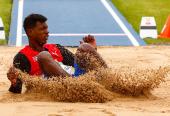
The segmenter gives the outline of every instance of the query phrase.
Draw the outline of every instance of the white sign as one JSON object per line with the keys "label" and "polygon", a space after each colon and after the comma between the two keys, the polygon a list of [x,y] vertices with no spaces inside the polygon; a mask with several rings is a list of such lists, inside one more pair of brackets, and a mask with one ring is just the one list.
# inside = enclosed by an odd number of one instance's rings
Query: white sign
{"label": "white sign", "polygon": [[0,18],[0,39],[5,39],[5,34],[4,27],[1,17]]}
{"label": "white sign", "polygon": [[155,19],[154,17],[142,17],[141,23],[140,26],[140,37],[143,38],[147,38],[148,37],[153,38],[157,38],[157,28],[156,24]]}

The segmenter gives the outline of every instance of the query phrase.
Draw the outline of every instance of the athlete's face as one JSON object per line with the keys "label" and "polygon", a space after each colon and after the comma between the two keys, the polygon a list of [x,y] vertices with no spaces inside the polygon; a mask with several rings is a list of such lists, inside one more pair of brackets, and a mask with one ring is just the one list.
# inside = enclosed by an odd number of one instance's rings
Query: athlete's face
{"label": "athlete's face", "polygon": [[47,43],[48,37],[49,36],[48,33],[49,35],[48,28],[48,24],[47,26],[46,22],[42,23],[41,22],[37,22],[36,25],[36,26],[29,30],[29,34],[30,38],[28,39],[30,39],[36,43],[40,45],[45,45],[43,44]]}

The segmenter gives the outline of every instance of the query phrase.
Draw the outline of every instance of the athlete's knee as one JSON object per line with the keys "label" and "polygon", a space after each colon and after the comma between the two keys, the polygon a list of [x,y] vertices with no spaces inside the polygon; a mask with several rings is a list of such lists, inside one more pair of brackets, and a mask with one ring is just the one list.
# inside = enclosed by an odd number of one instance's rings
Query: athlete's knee
{"label": "athlete's knee", "polygon": [[39,63],[44,62],[51,60],[52,60],[52,58],[51,54],[47,51],[43,51],[39,53],[37,57],[38,62],[41,62]]}
{"label": "athlete's knee", "polygon": [[85,43],[81,44],[78,48],[78,50],[85,52],[95,52],[96,51],[94,47],[91,45],[87,43]]}

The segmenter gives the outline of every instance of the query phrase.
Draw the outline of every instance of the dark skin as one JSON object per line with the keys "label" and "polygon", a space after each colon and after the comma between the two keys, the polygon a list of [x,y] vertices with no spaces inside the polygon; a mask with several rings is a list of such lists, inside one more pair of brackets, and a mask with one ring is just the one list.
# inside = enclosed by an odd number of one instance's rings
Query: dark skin
{"label": "dark skin", "polygon": [[49,52],[45,51],[42,52],[41,51],[37,57],[39,63],[41,68],[48,78],[49,77],[55,76],[59,77],[57,76],[63,77],[63,78],[67,76],[72,76],[66,72],[66,71],[62,69],[58,62],[53,59]]}
{"label": "dark skin", "polygon": [[35,27],[28,29],[27,28],[27,33],[29,40],[29,46],[35,50],[40,52],[43,51],[44,51],[43,45],[47,43],[48,37],[49,36],[48,33],[49,35],[48,29],[48,25],[44,22],[45,23],[37,22]]}

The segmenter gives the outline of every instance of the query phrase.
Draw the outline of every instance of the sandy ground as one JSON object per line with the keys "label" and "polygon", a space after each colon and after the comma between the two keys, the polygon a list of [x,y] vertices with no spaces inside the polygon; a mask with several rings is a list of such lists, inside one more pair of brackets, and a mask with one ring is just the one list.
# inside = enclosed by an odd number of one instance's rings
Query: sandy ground
{"label": "sandy ground", "polygon": [[[8,47],[0,46],[0,103],[0,109],[1,113],[0,115],[5,116],[81,116],[85,116],[89,115],[98,116],[125,116],[129,115],[134,116],[170,116],[170,76],[167,75],[166,82],[163,83],[157,88],[152,91],[153,96],[151,98],[141,97],[134,97],[124,96],[120,98],[118,97],[110,102],[104,103],[69,103],[53,102],[47,99],[39,99],[39,97],[34,96],[34,99],[29,99],[30,97],[19,95],[14,95],[8,92],[8,88],[10,84],[6,77],[6,73],[8,69],[12,62],[14,55],[22,48]],[[143,47],[102,47],[98,49],[99,52],[109,65],[109,67],[117,67],[128,66],[132,67],[157,68],[160,66],[166,66],[170,65],[170,46],[147,46]],[[72,50],[75,51],[75,49]]]}

